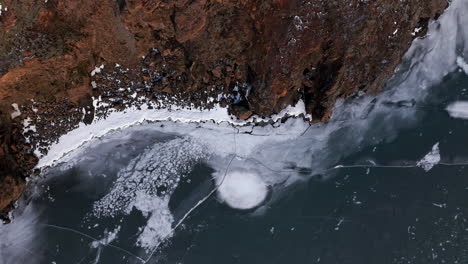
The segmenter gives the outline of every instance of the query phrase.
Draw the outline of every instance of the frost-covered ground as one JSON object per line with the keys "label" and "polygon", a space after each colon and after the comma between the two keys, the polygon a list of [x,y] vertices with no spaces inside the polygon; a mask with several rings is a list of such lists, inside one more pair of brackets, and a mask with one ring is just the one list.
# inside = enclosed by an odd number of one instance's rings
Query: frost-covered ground
{"label": "frost-covered ground", "polygon": [[34,180],[13,215],[13,224],[0,226],[0,259],[6,263],[270,263],[275,259],[299,263],[305,259],[310,263],[344,263],[343,258],[358,263],[466,263],[468,243],[463,229],[467,182],[462,176],[468,173],[463,167],[468,164],[466,117],[468,112],[466,88],[468,84],[466,65],[468,50],[465,39],[468,35],[468,1],[456,0],[437,23],[432,23],[427,37],[415,41],[385,93],[377,96],[361,96],[338,103],[329,124],[310,124],[301,117],[303,106],[302,101],[269,120],[233,121],[222,108],[200,111],[174,107],[170,110],[131,109],[112,113],[104,120],[96,120],[90,125],[83,124],[60,139],[40,161],[44,178]]}

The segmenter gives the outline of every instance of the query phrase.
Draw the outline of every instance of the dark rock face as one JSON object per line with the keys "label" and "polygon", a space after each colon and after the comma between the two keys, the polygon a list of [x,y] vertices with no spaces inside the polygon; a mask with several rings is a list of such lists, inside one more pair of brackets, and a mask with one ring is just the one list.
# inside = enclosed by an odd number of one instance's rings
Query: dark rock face
{"label": "dark rock face", "polygon": [[[108,99],[115,108],[126,108],[121,99],[129,95],[115,94],[116,88],[127,86],[131,91],[154,99],[161,95],[199,104],[221,93],[232,95],[219,101],[238,117],[247,118],[253,114],[265,116],[275,113],[301,98],[316,121],[326,121],[336,100],[352,95],[360,91],[374,93],[380,91],[415,37],[423,36],[429,20],[438,16],[448,4],[443,0],[338,0],[334,1],[272,0],[193,0],[128,0],[76,1],[72,0],[24,1],[0,0],[9,9],[2,11],[0,18],[0,103],[2,134],[0,140],[0,209],[4,208],[17,198],[25,184],[22,176],[29,174],[37,161],[31,150],[38,149],[39,137],[49,137],[53,140],[72,129],[81,121],[90,121],[94,112],[91,96],[102,96]],[[40,115],[43,123],[37,127],[39,135],[28,142],[23,136],[22,121],[31,115]],[[95,67],[102,64],[114,67],[117,62],[122,68],[105,76],[89,74]],[[58,120],[67,120],[59,129],[47,129],[49,123]],[[20,105],[21,115],[11,118],[13,102]],[[90,109],[83,114],[81,108]]]}
{"label": "dark rock face", "polygon": [[13,157],[8,151],[14,152],[16,149],[15,145],[10,141],[10,136],[11,132],[8,126],[0,124],[0,218],[6,221],[8,218],[7,212],[13,207],[12,202],[19,198],[24,189],[25,185],[24,175],[25,171],[18,167],[16,162]]}

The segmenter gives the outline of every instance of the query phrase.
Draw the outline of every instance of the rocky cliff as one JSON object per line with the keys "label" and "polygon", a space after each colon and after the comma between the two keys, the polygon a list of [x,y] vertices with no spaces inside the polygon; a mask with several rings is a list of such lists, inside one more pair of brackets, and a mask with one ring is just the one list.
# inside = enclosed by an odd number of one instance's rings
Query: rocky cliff
{"label": "rocky cliff", "polygon": [[31,173],[37,161],[37,154],[47,152],[47,144],[73,128],[80,122],[90,122],[97,113],[92,98],[102,97],[108,107],[123,109],[132,104],[135,95],[157,101],[164,100],[179,104],[190,103],[207,108],[216,103],[228,107],[232,114],[244,119],[252,115],[268,116],[301,99],[305,102],[307,111],[315,121],[326,121],[336,100],[354,95],[360,91],[374,93],[383,89],[385,82],[391,75],[414,38],[423,36],[429,20],[437,17],[447,5],[446,0],[337,0],[333,1],[313,0],[194,0],[79,0],[0,0],[0,209],[10,207],[12,202],[21,194],[25,184],[24,177]]}

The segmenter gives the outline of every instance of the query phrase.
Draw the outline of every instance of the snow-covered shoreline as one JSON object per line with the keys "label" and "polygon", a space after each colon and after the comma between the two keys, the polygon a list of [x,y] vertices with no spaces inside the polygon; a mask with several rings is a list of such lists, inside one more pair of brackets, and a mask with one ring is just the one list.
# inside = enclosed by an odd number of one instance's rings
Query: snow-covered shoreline
{"label": "snow-covered shoreline", "polygon": [[257,116],[253,116],[246,120],[240,120],[230,115],[227,109],[217,105],[211,109],[202,110],[193,108],[189,109],[184,107],[172,106],[168,108],[160,109],[150,109],[145,103],[139,107],[134,106],[122,111],[110,111],[106,118],[95,118],[91,124],[86,124],[81,122],[77,128],[61,136],[56,143],[51,143],[47,155],[42,155],[38,152],[34,152],[40,160],[36,166],[37,169],[53,166],[64,156],[95,138],[99,138],[113,131],[126,128],[147,122],[170,121],[184,123],[211,122],[218,123],[227,123],[233,126],[243,126],[260,122],[276,122],[286,117],[297,117],[302,116],[311,121],[311,116],[306,113],[304,101],[300,100],[293,106],[289,106],[279,113],[268,118],[262,118]]}

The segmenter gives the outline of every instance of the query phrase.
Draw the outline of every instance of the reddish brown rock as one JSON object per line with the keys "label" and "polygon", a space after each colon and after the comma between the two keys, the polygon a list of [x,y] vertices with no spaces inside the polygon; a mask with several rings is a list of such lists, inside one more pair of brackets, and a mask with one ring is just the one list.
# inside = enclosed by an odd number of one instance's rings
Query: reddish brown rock
{"label": "reddish brown rock", "polygon": [[[381,0],[366,1],[360,0],[312,1],[294,0],[201,0],[197,1],[179,0],[100,0],[50,0],[46,1],[32,0],[0,0],[9,9],[0,15],[0,107],[3,130],[1,154],[9,160],[0,164],[0,208],[17,198],[25,184],[19,175],[25,175],[33,168],[36,161],[30,152],[37,142],[26,143],[21,131],[21,122],[26,113],[10,121],[11,104],[28,105],[30,110],[31,100],[42,103],[38,107],[45,120],[52,122],[57,119],[69,120],[59,130],[46,132],[47,123],[42,124],[41,136],[55,138],[72,129],[81,120],[90,121],[94,112],[90,96],[107,95],[109,87],[116,84],[99,77],[89,75],[96,65],[113,66],[116,62],[126,69],[116,73],[124,82],[142,86],[149,97],[162,93],[175,97],[182,95],[197,104],[216,94],[205,94],[215,88],[217,93],[238,93],[242,100],[220,101],[241,118],[247,118],[253,114],[265,116],[275,113],[301,98],[305,101],[307,110],[319,122],[327,119],[336,100],[361,91],[374,93],[380,91],[414,38],[411,33],[415,27],[425,26],[430,19],[439,15],[447,5],[445,0],[409,0],[403,1]],[[115,107],[126,107],[118,100],[114,100]],[[81,114],[81,108],[89,109],[89,113]],[[93,90],[92,81],[99,87]]]}
{"label": "reddish brown rock", "polygon": [[11,144],[9,134],[11,134],[10,125],[6,123],[0,123],[0,219],[7,220],[7,215],[8,211],[12,206],[13,202],[17,200],[25,188],[24,171],[20,168],[17,167],[14,154],[14,150],[9,149],[9,145]]}

